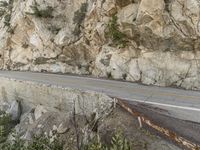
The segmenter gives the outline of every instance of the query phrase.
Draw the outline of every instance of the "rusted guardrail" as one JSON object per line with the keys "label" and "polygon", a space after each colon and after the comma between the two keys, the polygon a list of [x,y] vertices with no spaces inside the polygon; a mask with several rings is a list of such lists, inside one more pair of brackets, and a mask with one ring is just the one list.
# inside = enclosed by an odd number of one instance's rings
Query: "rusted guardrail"
{"label": "rusted guardrail", "polygon": [[133,109],[135,108],[130,108],[128,103],[124,100],[117,99],[117,103],[126,110],[134,116],[138,118],[141,126],[141,123],[143,123],[147,125],[157,131],[163,135],[167,137],[178,144],[190,150],[200,150],[200,145],[194,143],[190,141],[185,138],[180,136],[174,132],[169,129],[167,129],[158,125],[159,124],[154,123],[153,121],[136,110]]}

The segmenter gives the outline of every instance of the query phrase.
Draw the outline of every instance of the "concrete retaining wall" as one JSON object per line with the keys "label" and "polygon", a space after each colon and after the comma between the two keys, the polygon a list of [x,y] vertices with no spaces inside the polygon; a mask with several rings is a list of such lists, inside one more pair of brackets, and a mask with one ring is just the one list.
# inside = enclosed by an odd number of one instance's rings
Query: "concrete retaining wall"
{"label": "concrete retaining wall", "polygon": [[76,89],[57,87],[57,86],[42,84],[26,81],[22,81],[0,77],[0,100],[1,102],[5,101],[10,103],[11,101],[16,100],[20,101],[22,105],[23,111],[24,112],[28,111],[31,108],[39,104],[50,107],[56,108],[62,111],[73,111],[74,107],[75,106],[77,114],[78,113],[90,114],[93,112],[104,113],[107,111],[109,111],[113,104],[113,99],[109,97],[104,94],[90,91],[83,91]]}

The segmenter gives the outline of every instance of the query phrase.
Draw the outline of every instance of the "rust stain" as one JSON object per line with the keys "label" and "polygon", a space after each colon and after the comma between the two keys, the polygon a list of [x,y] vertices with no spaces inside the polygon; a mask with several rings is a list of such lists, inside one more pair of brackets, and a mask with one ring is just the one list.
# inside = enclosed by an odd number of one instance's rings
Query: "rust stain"
{"label": "rust stain", "polygon": [[146,124],[150,127],[154,129],[160,133],[166,136],[178,144],[183,146],[190,150],[200,150],[200,145],[198,145],[178,135],[174,132],[168,129],[162,127],[152,121],[148,118],[144,116],[143,115],[132,108],[130,108],[128,103],[127,103],[123,100],[118,99],[118,102],[117,103],[126,110],[130,113],[136,117],[140,117],[142,122]]}

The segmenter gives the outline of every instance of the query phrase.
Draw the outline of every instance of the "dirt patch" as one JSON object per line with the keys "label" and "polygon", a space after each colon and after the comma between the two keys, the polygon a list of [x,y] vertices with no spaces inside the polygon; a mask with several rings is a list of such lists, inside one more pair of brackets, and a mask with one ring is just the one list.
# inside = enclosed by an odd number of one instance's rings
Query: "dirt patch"
{"label": "dirt patch", "polygon": [[105,118],[99,127],[99,132],[102,139],[105,143],[109,144],[109,143],[114,132],[118,131],[116,130],[121,130],[124,134],[125,137],[131,142],[133,146],[132,146],[134,150],[181,150],[178,147],[151,133],[147,130],[145,129],[139,128],[139,124],[137,119],[132,116],[127,112],[118,106],[107,118]]}

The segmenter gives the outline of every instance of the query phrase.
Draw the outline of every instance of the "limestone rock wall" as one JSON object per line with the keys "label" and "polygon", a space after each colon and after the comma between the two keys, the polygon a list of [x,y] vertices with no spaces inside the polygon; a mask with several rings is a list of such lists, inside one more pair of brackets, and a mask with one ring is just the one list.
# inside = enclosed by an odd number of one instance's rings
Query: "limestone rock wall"
{"label": "limestone rock wall", "polygon": [[199,0],[1,0],[0,14],[1,18],[0,25],[0,69],[40,71],[69,73],[84,74],[115,79],[121,79],[148,84],[163,86],[173,86],[196,90],[200,90],[200,18],[200,4]]}

